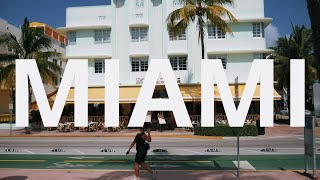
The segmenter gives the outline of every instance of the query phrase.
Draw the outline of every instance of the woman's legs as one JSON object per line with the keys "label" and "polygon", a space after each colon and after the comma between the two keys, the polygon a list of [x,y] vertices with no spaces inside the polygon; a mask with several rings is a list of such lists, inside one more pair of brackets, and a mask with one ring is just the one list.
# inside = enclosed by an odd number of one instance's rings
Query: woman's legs
{"label": "woman's legs", "polygon": [[136,179],[137,178],[139,177],[139,163],[135,162],[134,167]]}
{"label": "woman's legs", "polygon": [[141,162],[140,165],[146,170],[150,173],[153,174],[153,172],[149,166],[148,166],[143,162]]}

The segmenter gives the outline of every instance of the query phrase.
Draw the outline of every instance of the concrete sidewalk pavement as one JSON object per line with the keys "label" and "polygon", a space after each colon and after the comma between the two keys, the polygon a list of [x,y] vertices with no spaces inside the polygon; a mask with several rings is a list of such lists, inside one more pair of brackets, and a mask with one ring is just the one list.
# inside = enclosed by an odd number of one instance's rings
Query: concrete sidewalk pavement
{"label": "concrete sidewalk pavement", "polygon": [[[33,130],[31,134],[25,134],[25,130],[24,129],[14,130],[11,136],[9,130],[6,130],[0,129],[0,138],[3,137],[104,137],[108,138],[108,137],[112,138],[113,137],[128,137],[133,138],[136,134],[140,132],[138,129],[130,129],[122,130],[118,132],[104,132],[100,131],[94,132],[80,132],[79,130],[72,132],[65,132],[49,131],[45,130],[41,131],[34,131]],[[152,138],[153,137],[167,138],[176,137],[183,138],[204,139],[223,139],[223,137],[215,136],[195,136],[193,132],[186,131],[185,129],[181,128],[174,130],[173,131],[169,130],[161,132],[157,131],[151,131]]]}
{"label": "concrete sidewalk pavement", "polygon": [[[74,180],[78,179],[87,180],[133,180],[135,179],[133,171],[124,171],[90,170],[43,170],[9,169],[0,169],[0,176],[1,180],[44,180],[42,179],[50,180],[54,180],[58,179],[63,180]],[[235,171],[158,171],[157,180],[169,180],[173,179],[180,180],[178,179],[189,180],[206,180],[210,179],[219,180],[238,180],[239,178],[235,175]],[[306,180],[310,178],[303,176],[301,172],[283,171],[242,171],[240,179],[253,180],[288,180],[286,179],[295,180]],[[145,180],[152,179],[151,175],[144,171],[140,171],[140,180]]]}
{"label": "concrete sidewalk pavement", "polygon": [[[12,136],[9,129],[0,129],[0,137],[134,137],[139,130],[137,129],[126,129],[119,132],[104,132],[100,131],[94,132],[80,132],[79,130],[72,132],[65,132],[49,131],[45,130],[41,131],[34,131],[30,134],[25,134],[25,129],[16,129],[12,131]],[[275,124],[275,126],[270,128],[266,128],[266,133],[263,137],[269,137],[286,136],[290,137],[291,136],[303,135],[303,128],[295,128],[288,125],[280,124]],[[183,128],[177,128],[173,131],[169,130],[161,132],[157,131],[151,131],[153,137],[167,137],[193,138],[216,139],[222,139],[222,137],[211,137],[195,136],[193,132],[187,131]],[[316,128],[316,135],[320,135],[320,128]]]}

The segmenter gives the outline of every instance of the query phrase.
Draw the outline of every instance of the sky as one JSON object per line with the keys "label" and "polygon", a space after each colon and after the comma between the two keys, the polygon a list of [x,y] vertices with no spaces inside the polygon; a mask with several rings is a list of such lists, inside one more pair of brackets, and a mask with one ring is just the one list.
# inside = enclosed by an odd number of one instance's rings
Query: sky
{"label": "sky", "polygon": [[[23,23],[24,17],[28,17],[29,21],[37,21],[45,23],[55,28],[65,26],[65,16],[67,7],[79,6],[102,5],[110,4],[110,0],[0,0],[0,17],[17,26]],[[291,23],[298,25],[305,25],[310,28],[310,21],[308,15],[306,0],[265,0],[265,16],[268,17],[273,18],[272,24],[267,27],[265,34],[267,41],[267,45],[270,46],[274,45],[275,40],[280,36],[285,36],[291,33]],[[254,2],[256,0],[250,0]]]}

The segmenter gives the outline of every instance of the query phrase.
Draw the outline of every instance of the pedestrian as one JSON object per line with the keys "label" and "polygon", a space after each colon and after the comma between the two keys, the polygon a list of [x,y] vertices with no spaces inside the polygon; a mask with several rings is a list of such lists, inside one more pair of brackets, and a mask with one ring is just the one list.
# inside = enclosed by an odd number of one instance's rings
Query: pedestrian
{"label": "pedestrian", "polygon": [[[151,137],[150,133],[151,129],[144,126],[145,127],[140,128],[140,133],[138,133],[128,149],[127,153],[128,155],[130,151],[135,144],[136,144],[136,153],[134,167],[136,179],[139,179],[139,166],[142,165],[140,166],[149,172],[149,173],[153,175],[153,179],[155,180],[158,172],[151,170],[151,168],[144,163],[146,158],[147,152],[150,148],[150,145],[144,141],[152,142],[151,141]],[[145,135],[145,130],[147,131],[148,135],[146,133]]]}

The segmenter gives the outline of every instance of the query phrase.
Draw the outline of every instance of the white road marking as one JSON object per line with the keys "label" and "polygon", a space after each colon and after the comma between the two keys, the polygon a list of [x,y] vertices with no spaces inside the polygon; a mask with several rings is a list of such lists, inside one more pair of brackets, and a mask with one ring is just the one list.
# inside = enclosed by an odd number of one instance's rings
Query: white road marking
{"label": "white road marking", "polygon": [[[201,155],[205,153],[196,152],[198,151],[193,151],[185,149],[181,149],[183,150],[189,152],[196,154],[201,154]],[[180,149],[178,149],[178,150],[182,150]]]}
{"label": "white road marking", "polygon": [[75,159],[80,159],[78,160],[85,159],[102,159],[105,157],[91,157],[87,156],[89,157],[83,156],[78,156],[76,157],[68,157],[66,158]]}
{"label": "white road marking", "polygon": [[85,154],[86,153],[79,151],[81,150],[73,149],[75,151],[81,154]]}
{"label": "white road marking", "polygon": [[23,150],[27,152],[30,154],[35,154],[35,153],[29,150],[25,149]]}
{"label": "white road marking", "polygon": [[[247,161],[241,161],[239,162],[240,168],[240,169],[249,170],[257,170]],[[234,163],[237,168],[238,166],[238,162],[237,161],[233,161],[233,163]]]}

